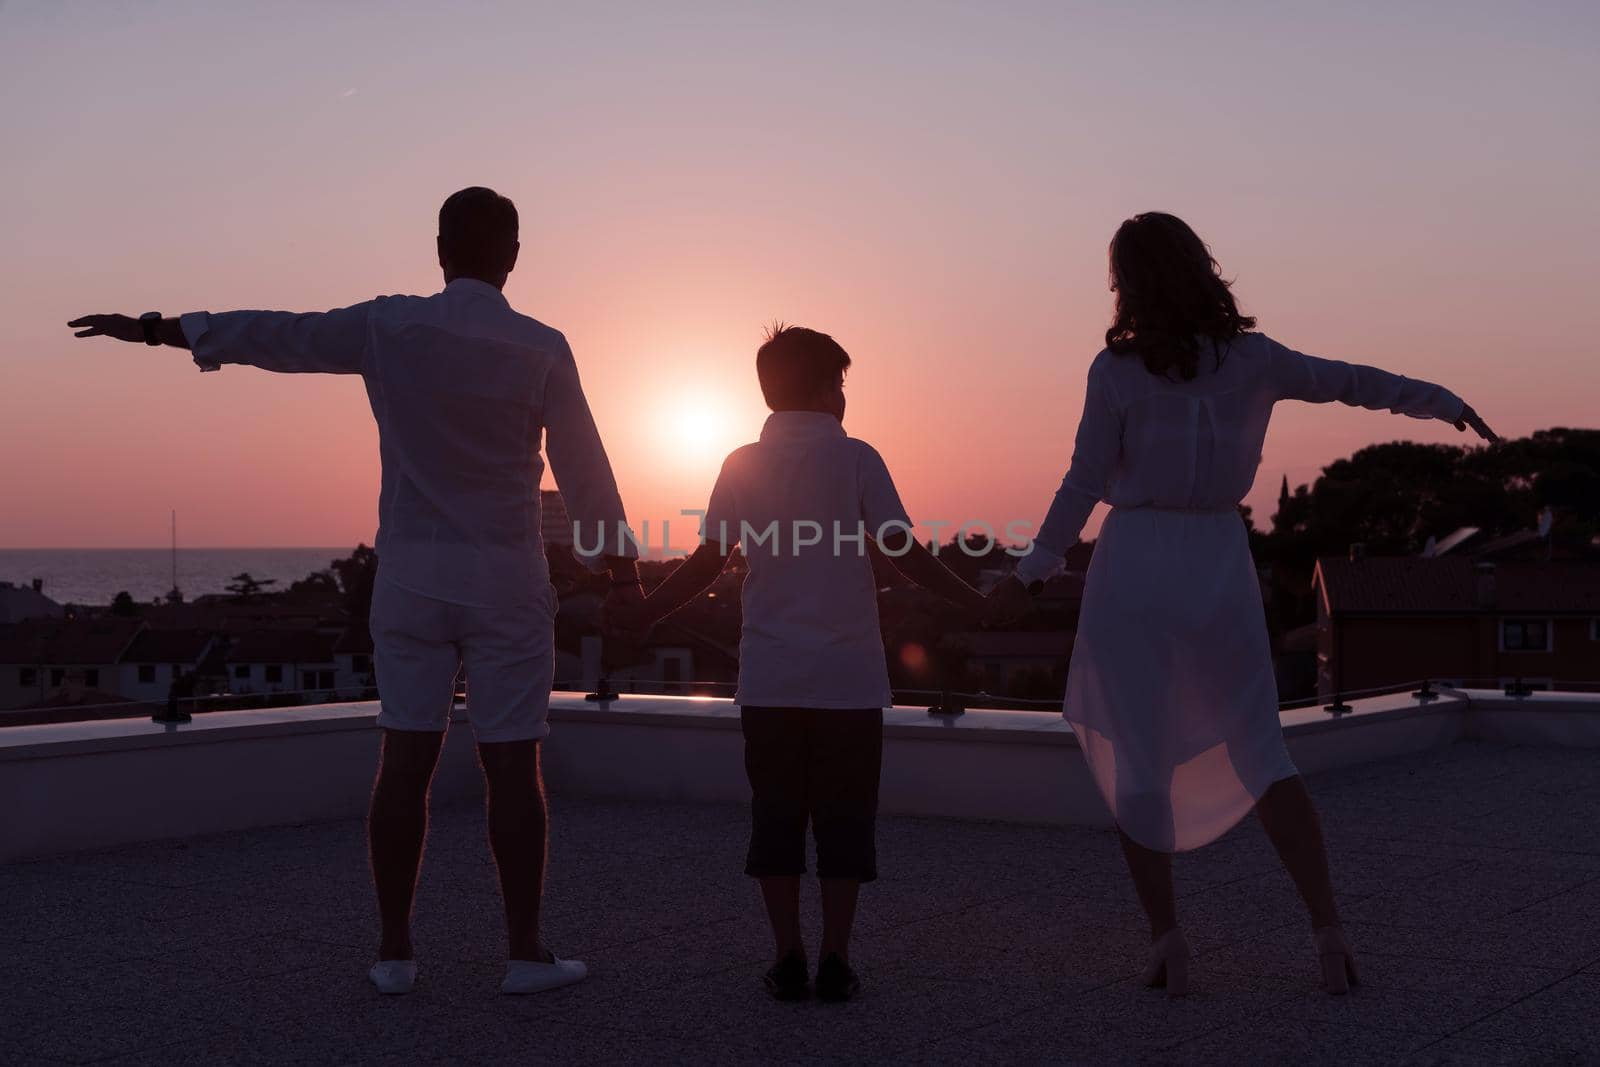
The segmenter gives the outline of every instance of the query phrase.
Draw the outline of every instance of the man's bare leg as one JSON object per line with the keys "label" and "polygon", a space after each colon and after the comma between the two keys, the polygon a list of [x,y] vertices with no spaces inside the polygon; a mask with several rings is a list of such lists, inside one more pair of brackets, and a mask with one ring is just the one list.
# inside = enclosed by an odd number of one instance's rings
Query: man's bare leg
{"label": "man's bare leg", "polygon": [[410,925],[413,900],[423,852],[427,825],[428,792],[444,738],[443,732],[384,730],[379,764],[369,810],[369,854],[378,904],[381,927],[379,960],[409,960],[413,958]]}
{"label": "man's bare leg", "polygon": [[487,783],[487,819],[490,844],[498,869],[504,902],[511,960],[550,962],[555,958],[543,945],[539,937],[540,916],[547,851],[547,807],[539,760],[539,741],[480,743],[478,748]]}

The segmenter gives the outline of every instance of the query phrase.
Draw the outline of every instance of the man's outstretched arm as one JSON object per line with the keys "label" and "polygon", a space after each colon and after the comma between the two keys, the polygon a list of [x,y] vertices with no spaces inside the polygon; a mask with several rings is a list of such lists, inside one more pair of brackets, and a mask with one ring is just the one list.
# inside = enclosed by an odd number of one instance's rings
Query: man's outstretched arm
{"label": "man's outstretched arm", "polygon": [[[237,311],[216,313],[196,312],[173,318],[143,320],[123,315],[89,315],[71,321],[68,326],[79,329],[78,337],[108,336],[125,342],[162,344],[192,350],[196,364],[204,370],[214,370],[226,363],[249,365],[276,372],[361,373],[367,346],[370,302],[324,312]],[[144,334],[148,322],[151,336]]]}

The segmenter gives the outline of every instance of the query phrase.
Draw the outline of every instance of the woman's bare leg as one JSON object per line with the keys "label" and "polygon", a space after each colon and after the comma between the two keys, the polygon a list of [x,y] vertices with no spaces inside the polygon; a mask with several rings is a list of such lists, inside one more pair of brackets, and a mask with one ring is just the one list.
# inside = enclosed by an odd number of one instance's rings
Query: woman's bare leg
{"label": "woman's bare leg", "polygon": [[1319,815],[1301,777],[1297,775],[1273,783],[1256,804],[1256,812],[1268,836],[1304,901],[1315,929],[1339,925]]}
{"label": "woman's bare leg", "polygon": [[1124,854],[1138,897],[1150,923],[1153,942],[1158,940],[1177,926],[1171,854],[1147,849],[1133,840],[1119,828],[1118,832]]}

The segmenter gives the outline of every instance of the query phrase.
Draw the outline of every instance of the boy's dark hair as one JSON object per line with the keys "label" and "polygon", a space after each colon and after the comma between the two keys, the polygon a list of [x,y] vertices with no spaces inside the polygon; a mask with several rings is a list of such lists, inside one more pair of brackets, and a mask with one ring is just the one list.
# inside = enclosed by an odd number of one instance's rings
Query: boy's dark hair
{"label": "boy's dark hair", "polygon": [[511,200],[486,187],[469,187],[454,193],[445,200],[439,212],[438,230],[441,252],[460,272],[471,275],[504,273],[509,270],[517,244],[519,224],[518,213]]}
{"label": "boy's dark hair", "polygon": [[769,329],[766,341],[758,350],[756,360],[758,377],[766,403],[774,411],[804,408],[834,386],[837,377],[851,366],[851,357],[831,336],[807,328],[785,325],[780,322]]}

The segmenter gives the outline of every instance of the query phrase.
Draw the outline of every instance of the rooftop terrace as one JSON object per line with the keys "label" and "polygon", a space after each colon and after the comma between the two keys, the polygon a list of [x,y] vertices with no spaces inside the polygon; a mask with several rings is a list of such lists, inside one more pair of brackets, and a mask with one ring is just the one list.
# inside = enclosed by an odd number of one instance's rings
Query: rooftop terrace
{"label": "rooftop terrace", "polygon": [[1444,747],[1315,774],[1347,924],[1366,983],[1342,1001],[1319,993],[1303,915],[1260,830],[1247,822],[1215,846],[1178,859],[1181,910],[1197,954],[1195,994],[1175,1003],[1135,982],[1145,937],[1112,834],[1103,828],[888,816],[881,822],[882,880],[864,891],[856,954],[866,991],[847,1006],[771,1003],[757,985],[768,947],[755,895],[741,872],[746,817],[739,805],[555,797],[547,929],[552,944],[591,963],[592,979],[569,990],[521,1000],[496,993],[503,934],[479,810],[459,800],[437,809],[417,907],[420,989],[409,998],[379,999],[364,979],[374,942],[360,820],[351,818],[14,862],[0,869],[0,952],[6,976],[0,1059],[10,1062],[281,1063],[902,1060],[921,1062],[1592,1062],[1600,1053],[1600,763],[1596,751],[1458,741]]}

